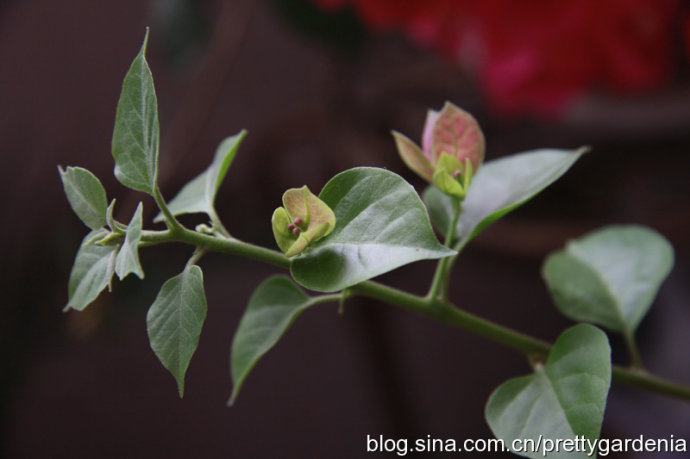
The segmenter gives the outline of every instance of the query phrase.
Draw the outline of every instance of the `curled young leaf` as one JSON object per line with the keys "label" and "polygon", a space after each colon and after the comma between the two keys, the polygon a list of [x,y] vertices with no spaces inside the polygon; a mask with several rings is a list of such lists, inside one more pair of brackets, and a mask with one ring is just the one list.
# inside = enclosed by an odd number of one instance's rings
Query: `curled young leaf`
{"label": "curled young leaf", "polygon": [[432,181],[435,186],[444,193],[460,200],[464,199],[471,180],[473,171],[472,164],[469,158],[465,159],[465,164],[463,164],[456,158],[444,152],[439,159]]}
{"label": "curled young leaf", "polygon": [[126,230],[126,235],[116,259],[115,271],[121,281],[130,273],[135,273],[140,279],[144,279],[144,273],[140,263],[138,252],[138,246],[142,231],[142,222],[143,204],[140,202],[137,207],[135,213],[130,222]]}

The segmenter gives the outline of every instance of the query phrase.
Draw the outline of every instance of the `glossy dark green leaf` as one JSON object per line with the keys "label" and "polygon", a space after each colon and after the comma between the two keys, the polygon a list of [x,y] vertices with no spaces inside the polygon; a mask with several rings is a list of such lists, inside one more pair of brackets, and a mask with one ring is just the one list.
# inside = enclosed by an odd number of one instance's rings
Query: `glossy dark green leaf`
{"label": "glossy dark green leaf", "polygon": [[112,153],[115,160],[115,176],[123,184],[129,188],[153,194],[155,189],[158,172],[159,129],[157,102],[152,75],[145,58],[145,54],[148,37],[148,29],[140,51],[132,63],[130,68],[124,79],[122,90],[118,104],[112,142]]}
{"label": "glossy dark green leaf", "polygon": [[439,244],[432,230],[425,207],[412,187],[398,175],[383,169],[361,167],[352,169],[337,175],[326,184],[319,196],[336,214],[336,226],[332,233],[314,244],[293,260],[291,270],[294,280],[312,290],[330,292],[337,291],[418,260],[442,258],[456,253]]}
{"label": "glossy dark green leaf", "polygon": [[[610,348],[606,335],[596,327],[586,324],[579,324],[563,332],[556,342],[545,365],[537,367],[534,374],[512,379],[499,386],[491,395],[487,404],[485,414],[488,423],[495,436],[510,446],[515,439],[534,439],[535,445],[539,438],[556,439],[570,439],[581,436],[592,441],[599,437],[606,402],[611,380]],[[558,457],[554,451],[553,457],[586,458],[586,453],[570,453]],[[533,458],[543,458],[543,451],[520,453]]]}
{"label": "glossy dark green leaf", "polygon": [[180,274],[166,281],[161,288],[147,315],[147,330],[151,347],[161,362],[171,373],[176,379],[180,396],[184,394],[184,378],[190,361],[198,345],[200,334],[206,315],[207,307],[203,284],[203,275],[201,269],[195,265],[188,267]]}
{"label": "glossy dark green leaf", "polygon": [[[212,163],[206,170],[184,186],[168,206],[173,215],[202,212],[211,215],[214,211],[214,201],[218,190],[236,154],[241,142],[246,135],[244,130],[237,135],[224,139],[217,149]],[[160,213],[154,221],[162,221],[164,217]]]}
{"label": "glossy dark green leaf", "polygon": [[[456,228],[456,240],[463,244],[472,239],[492,223],[529,200],[563,175],[586,150],[582,148],[574,151],[556,150],[540,150],[517,154],[487,162],[481,167],[472,180],[462,205],[462,212]],[[428,206],[433,222],[440,231],[445,233],[453,215],[452,199],[433,186],[427,188],[424,193],[424,199]]]}
{"label": "glossy dark green leaf", "polygon": [[595,323],[617,332],[632,335],[651,305],[661,284],[669,273],[673,265],[673,249],[667,240],[656,231],[636,225],[611,226],[588,234],[567,244],[565,248],[550,255],[543,265],[542,274],[557,306],[561,312],[572,319]]}
{"label": "glossy dark green leaf", "polygon": [[83,240],[74,262],[70,276],[68,287],[69,300],[64,310],[73,309],[81,311],[96,299],[105,287],[109,286],[115,269],[115,260],[118,246],[96,246],[95,241],[107,235],[108,231],[104,229],[92,230]]}
{"label": "glossy dark green leaf", "polygon": [[240,322],[232,344],[231,355],[231,371],[233,382],[233,391],[229,403],[233,403],[244,381],[254,366],[278,341],[303,310],[312,305],[309,297],[286,276],[274,276],[264,281],[255,291],[250,299],[249,304]]}
{"label": "glossy dark green leaf", "polygon": [[137,207],[134,215],[127,228],[124,241],[116,258],[115,271],[121,281],[130,273],[135,273],[140,279],[144,279],[144,273],[140,263],[138,252],[138,245],[141,237],[142,229],[142,216],[143,208],[141,202]]}
{"label": "glossy dark green leaf", "polygon": [[66,195],[71,207],[75,213],[85,225],[94,230],[101,228],[106,224],[106,211],[107,205],[106,192],[98,178],[89,171],[85,169],[77,167],[68,167],[65,169],[58,168]]}

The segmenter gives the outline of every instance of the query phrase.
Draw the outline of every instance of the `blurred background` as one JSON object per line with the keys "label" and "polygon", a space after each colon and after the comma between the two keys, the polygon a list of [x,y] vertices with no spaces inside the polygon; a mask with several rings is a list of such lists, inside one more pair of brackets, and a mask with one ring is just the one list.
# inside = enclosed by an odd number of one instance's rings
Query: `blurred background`
{"label": "blurred background", "polygon": [[[451,297],[467,310],[550,341],[571,323],[554,309],[539,274],[542,258],[569,239],[611,222],[652,225],[675,245],[677,263],[637,336],[648,368],[675,381],[690,383],[690,181],[689,3],[669,0],[577,0],[519,3],[505,1],[283,0],[123,0],[118,2],[0,0],[0,123],[2,247],[0,342],[0,457],[358,457],[366,455],[366,436],[466,439],[491,437],[482,413],[490,392],[507,379],[530,371],[524,357],[491,342],[391,307],[362,299],[349,300],[341,316],[331,304],[307,311],[253,371],[233,409],[224,406],[231,390],[228,361],[231,339],[252,290],[277,269],[251,261],[211,255],[202,259],[209,310],[200,343],[187,374],[185,398],[180,401],[174,381],[149,348],[144,317],[162,282],[181,270],[192,249],[181,246],[153,247],[142,252],[146,281],[128,278],[81,313],[63,313],[70,267],[86,229],[73,214],[63,194],[56,166],[79,165],[95,173],[118,204],[115,217],[127,222],[140,199],[148,222],[155,216],[153,200],[122,187],[113,177],[110,139],[122,78],[140,46],[146,26],[152,27],[147,55],[157,88],[161,126],[160,186],[168,199],[208,164],[219,141],[245,127],[249,132],[218,196],[218,211],[235,237],[274,248],[269,219],[285,189],[306,184],[315,191],[340,170],[362,165],[385,167],[409,179],[421,193],[424,185],[398,158],[389,130],[396,129],[419,142],[426,111],[449,100],[475,114],[487,137],[487,159],[541,147],[571,148],[590,144],[594,150],[546,192],[491,227],[465,250],[454,273]],[[690,438],[690,405],[614,385],[609,398],[603,437]],[[424,294],[435,264],[423,261],[382,277],[382,281]],[[627,362],[623,344],[613,337],[614,360]]]}

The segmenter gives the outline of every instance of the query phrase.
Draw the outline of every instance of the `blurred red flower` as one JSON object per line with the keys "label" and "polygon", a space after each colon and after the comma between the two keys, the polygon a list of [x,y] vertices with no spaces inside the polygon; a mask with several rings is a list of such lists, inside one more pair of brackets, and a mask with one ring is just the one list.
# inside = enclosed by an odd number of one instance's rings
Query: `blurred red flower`
{"label": "blurred red flower", "polygon": [[681,11],[681,3],[675,0],[542,0],[527,2],[500,0],[469,1],[462,0],[313,0],[328,12],[347,6],[352,7],[365,24],[373,30],[400,29],[416,44],[439,51],[475,74],[491,106],[502,115],[514,115],[527,112],[548,115],[559,113],[576,97],[591,89],[598,88],[624,93],[648,90],[667,82],[674,70],[674,26]]}

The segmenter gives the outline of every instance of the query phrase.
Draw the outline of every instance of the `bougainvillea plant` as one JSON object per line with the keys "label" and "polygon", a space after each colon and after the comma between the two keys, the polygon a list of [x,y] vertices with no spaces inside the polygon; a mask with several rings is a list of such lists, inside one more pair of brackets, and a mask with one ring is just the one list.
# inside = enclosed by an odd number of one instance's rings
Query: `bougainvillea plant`
{"label": "bougainvillea plant", "polygon": [[[108,202],[106,192],[98,179],[86,169],[75,167],[59,168],[68,202],[89,231],[79,248],[69,280],[67,309],[82,311],[110,284],[115,274],[120,280],[132,273],[143,279],[139,248],[176,241],[196,248],[181,272],[164,283],[147,314],[147,329],[152,350],[174,377],[182,398],[186,370],[197,346],[207,309],[200,258],[209,251],[250,258],[288,270],[290,274],[270,277],[256,288],[235,334],[229,359],[233,386],[229,403],[233,403],[253,366],[270,350],[303,311],[322,302],[344,302],[352,296],[368,297],[397,306],[500,343],[526,354],[534,372],[508,381],[495,390],[486,404],[486,421],[500,439],[583,436],[591,440],[598,438],[611,381],[690,401],[690,387],[667,381],[645,371],[633,335],[673,264],[673,248],[658,232],[635,225],[608,227],[583,236],[547,257],[541,273],[559,311],[580,323],[566,330],[551,344],[473,315],[452,303],[448,293],[452,267],[465,246],[489,225],[536,195],[560,177],[584,154],[586,148],[570,151],[549,149],[527,152],[484,162],[484,137],[474,117],[450,103],[428,115],[419,146],[401,133],[392,133],[402,160],[429,183],[422,200],[413,187],[397,174],[380,168],[357,167],[335,175],[316,196],[307,187],[287,189],[271,220],[278,251],[233,238],[214,209],[216,195],[245,135],[243,131],[221,142],[209,167],[167,203],[157,185],[159,132],[156,98],[152,76],[145,58],[146,40],[125,76],[117,111],[112,143],[116,178],[127,187],[152,195],[161,213],[154,219],[165,223],[165,230],[144,230],[141,202],[127,225],[112,218],[115,201]],[[419,296],[370,280],[403,265],[425,259],[439,260],[427,295]],[[629,366],[612,365],[608,336],[603,330],[623,335],[631,356]],[[209,222],[190,229],[179,222],[178,215],[204,212]],[[445,237],[440,243],[431,224]],[[526,416],[532,410],[539,410],[540,416]]]}

